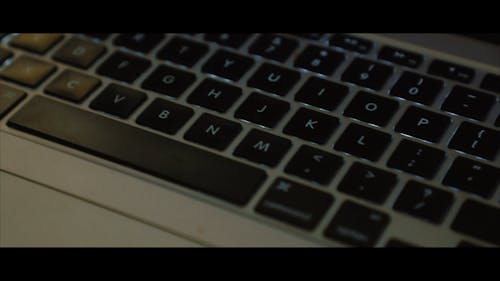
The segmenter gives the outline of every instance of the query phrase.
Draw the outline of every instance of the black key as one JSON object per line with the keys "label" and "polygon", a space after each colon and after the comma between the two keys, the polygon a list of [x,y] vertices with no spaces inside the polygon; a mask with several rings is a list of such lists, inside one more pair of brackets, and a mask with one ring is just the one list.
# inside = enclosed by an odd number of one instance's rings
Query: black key
{"label": "black key", "polygon": [[465,201],[452,224],[451,228],[456,231],[500,246],[500,209],[495,207],[486,205],[470,199]]}
{"label": "black key", "polygon": [[365,39],[360,38],[355,36],[340,34],[334,34],[329,40],[329,45],[338,47],[352,51],[365,54],[369,52],[373,46],[373,43]]}
{"label": "black key", "polygon": [[163,99],[157,98],[150,104],[136,120],[138,124],[146,126],[164,133],[173,135],[193,116],[194,112],[192,109]]}
{"label": "black key", "polygon": [[387,215],[378,211],[356,204],[350,201],[346,201],[342,205],[337,213],[325,231],[325,236],[351,245],[363,247],[370,247],[374,246],[383,232],[390,222],[390,217]]}
{"label": "black key", "polygon": [[178,97],[196,80],[196,76],[192,73],[174,68],[169,66],[163,65],[159,65],[151,74],[150,76],[146,78],[142,85],[141,84],[142,88],[173,97]]}
{"label": "black key", "polygon": [[209,34],[205,34],[205,40],[218,43],[218,44],[234,48],[239,48],[243,43],[247,41],[250,36],[250,34],[246,34],[240,33],[241,34],[231,33],[213,33]]}
{"label": "black key", "polygon": [[214,116],[210,114],[204,113],[200,117],[185,134],[183,138],[221,151],[227,148],[234,139],[242,130],[242,126],[238,123]]}
{"label": "black key", "polygon": [[373,161],[377,161],[385,150],[391,140],[391,135],[369,128],[352,123],[350,124],[336,143],[334,147],[337,150],[341,151],[363,158]]}
{"label": "black key", "polygon": [[210,73],[234,81],[238,81],[251,67],[254,63],[253,59],[234,53],[223,50],[219,50],[203,65],[202,70],[203,72]]}
{"label": "black key", "polygon": [[466,153],[490,160],[494,160],[500,147],[500,133],[498,130],[494,130],[467,122],[463,122],[458,129],[447,147]]}
{"label": "black key", "polygon": [[403,212],[412,216],[426,220],[436,224],[442,222],[453,202],[453,195],[449,192],[444,191],[415,181],[409,181],[405,186],[394,204],[393,208],[398,211]]}
{"label": "black key", "polygon": [[[105,117],[100,115],[57,102],[41,96],[36,95],[9,120],[9,126],[59,143],[129,167],[216,197],[238,205],[245,205],[257,190],[265,179],[266,175],[264,171],[236,161],[228,159],[194,147]],[[41,118],[32,118],[34,112]],[[68,124],[80,124],[77,126],[68,126]]]}
{"label": "black key", "polygon": [[0,119],[4,116],[26,97],[26,93],[23,92],[5,85],[4,84],[0,84]]}
{"label": "black key", "polygon": [[439,141],[451,122],[451,118],[447,116],[439,114],[416,107],[410,106],[395,127],[395,131],[421,139],[436,143]]}
{"label": "black key", "polygon": [[343,158],[305,145],[302,145],[285,168],[285,172],[323,185],[328,185],[343,163]]}
{"label": "black key", "polygon": [[492,91],[493,92],[500,93],[500,75],[497,75],[489,73],[490,74],[485,75],[480,87],[486,90]]}
{"label": "black key", "polygon": [[409,248],[418,247],[414,245],[405,241],[399,240],[401,239],[391,238],[387,243],[385,246],[385,247],[390,248]]}
{"label": "black key", "polygon": [[310,45],[299,55],[295,61],[295,66],[309,70],[318,73],[326,75],[331,75],[343,61],[345,59],[345,55],[339,52],[331,50],[317,46]]}
{"label": "black key", "polygon": [[292,135],[302,139],[321,144],[326,143],[339,124],[338,118],[304,108],[300,108],[291,119],[283,130],[284,134]]}
{"label": "black key", "polygon": [[235,118],[241,119],[270,128],[274,128],[276,125],[289,110],[291,105],[287,102],[280,100],[261,94],[256,93],[252,93],[241,105],[235,112]]}
{"label": "black key", "polygon": [[397,169],[429,179],[433,178],[445,157],[445,152],[431,147],[407,140],[403,139],[398,146],[387,163],[389,167]]}
{"label": "black key", "polygon": [[320,108],[328,110],[334,110],[347,95],[349,90],[346,86],[341,84],[322,79],[312,76],[304,84],[295,96],[295,100]]}
{"label": "black key", "polygon": [[316,41],[320,39],[323,35],[323,33],[292,33],[293,35],[307,39],[314,40]]}
{"label": "black key", "polygon": [[254,129],[252,129],[234,151],[234,155],[240,157],[247,159],[251,161],[273,167],[277,165],[289,149],[291,147],[291,143],[289,140],[267,133]]}
{"label": "black key", "polygon": [[105,40],[112,34],[104,33],[86,33],[85,35],[89,37],[101,40]]}
{"label": "black key", "polygon": [[397,182],[397,178],[395,174],[356,162],[351,167],[346,175],[345,175],[338,188],[341,192],[376,203],[381,204],[386,200]]}
{"label": "black key", "polygon": [[50,63],[31,57],[22,55],[22,56],[16,58],[12,63],[1,70],[0,75],[2,78],[15,83],[32,88],[35,88],[39,85],[51,75],[56,70],[56,66]]}
{"label": "black key", "polygon": [[103,55],[106,49],[104,46],[98,43],[88,40],[81,39],[76,37],[73,37],[68,41],[57,51],[53,57],[54,59],[80,68],[87,69],[91,65],[102,55]]}
{"label": "black key", "polygon": [[279,67],[275,65],[267,63],[263,63],[259,68],[247,82],[248,86],[263,90],[268,92],[282,96],[286,95],[300,78],[300,74],[296,71]]}
{"label": "black key", "polygon": [[350,117],[373,124],[381,126],[385,126],[390,120],[397,110],[400,104],[396,101],[369,93],[363,92],[361,91],[355,96],[344,112],[344,115]]}
{"label": "black key", "polygon": [[390,91],[390,95],[397,96],[407,100],[414,101],[423,104],[427,105],[431,105],[435,99],[442,89],[444,83],[440,80],[435,79],[424,76],[411,72],[405,71],[397,82]]}
{"label": "black key", "polygon": [[342,75],[342,81],[349,82],[360,86],[369,88],[375,90],[380,90],[393,72],[393,68],[389,66],[374,62],[364,59],[359,58],[355,58],[351,64]]}
{"label": "black key", "polygon": [[449,186],[468,192],[487,198],[489,198],[493,195],[495,190],[498,186],[500,181],[500,169],[465,158],[459,156],[453,163],[446,175],[443,181],[443,184]]}
{"label": "black key", "polygon": [[51,48],[63,38],[62,34],[49,33],[24,33],[15,36],[11,39],[10,44],[15,47],[39,54],[43,54],[47,52]]}
{"label": "black key", "polygon": [[441,107],[443,110],[467,117],[482,121],[485,119],[489,111],[493,106],[495,102],[495,97],[489,94],[482,92],[477,91],[459,86],[455,86],[446,99]]}
{"label": "black key", "polygon": [[82,73],[76,72],[72,70],[66,69],[47,86],[45,90],[47,93],[70,101],[76,102],[80,102],[84,99],[101,84],[100,80],[96,78]]}
{"label": "black key", "polygon": [[4,63],[7,59],[13,56],[13,53],[10,51],[4,49],[0,47],[0,65]]}
{"label": "black key", "polygon": [[108,113],[117,116],[121,118],[126,118],[139,106],[148,98],[145,93],[138,91],[116,84],[112,83],[107,86],[99,95],[98,97],[94,99],[90,105],[90,108]]}
{"label": "black key", "polygon": [[207,45],[205,44],[193,41],[178,37],[175,37],[167,43],[158,53],[157,56],[159,59],[172,61],[172,62],[190,67],[191,67],[203,57],[207,53],[209,49]]}
{"label": "black key", "polygon": [[447,62],[440,60],[435,60],[429,65],[428,73],[446,78],[464,83],[470,83],[475,75],[475,71],[468,67]]}
{"label": "black key", "polygon": [[379,51],[378,58],[384,60],[400,65],[407,66],[407,67],[416,68],[422,63],[423,59],[422,55],[411,52],[393,47],[385,46]]}
{"label": "black key", "polygon": [[106,76],[125,82],[132,83],[143,73],[150,67],[151,63],[149,60],[133,55],[119,51],[114,52],[105,62],[101,64],[97,70],[97,73]]}
{"label": "black key", "polygon": [[259,36],[249,48],[249,53],[259,55],[263,57],[281,62],[285,62],[290,56],[293,52],[298,46],[298,42],[296,40],[288,38],[283,36],[272,34],[264,34]]}
{"label": "black key", "polygon": [[333,202],[334,200],[331,195],[300,184],[281,178],[277,178],[273,184],[256,207],[256,211],[281,221],[309,230],[314,229]]}
{"label": "black key", "polygon": [[188,98],[187,101],[190,103],[199,105],[222,113],[227,111],[242,94],[242,90],[238,87],[237,87],[211,79],[207,78],[198,86]]}
{"label": "black key", "polygon": [[115,38],[114,44],[118,46],[122,46],[132,50],[144,53],[148,53],[165,38],[165,34],[141,33],[131,33],[127,34],[122,34]]}

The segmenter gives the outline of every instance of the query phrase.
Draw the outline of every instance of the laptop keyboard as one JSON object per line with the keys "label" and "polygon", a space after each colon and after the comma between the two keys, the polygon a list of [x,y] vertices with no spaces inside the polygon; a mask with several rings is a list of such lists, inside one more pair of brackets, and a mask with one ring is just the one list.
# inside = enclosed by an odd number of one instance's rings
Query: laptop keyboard
{"label": "laptop keyboard", "polygon": [[[194,191],[193,196],[206,196],[221,206],[234,205],[238,208],[233,210],[278,227],[325,242],[334,241],[353,246],[420,245],[410,237],[399,238],[397,225],[414,225],[461,235],[460,244],[500,245],[500,108],[499,73],[485,73],[480,70],[354,36],[342,34],[224,34],[15,34],[3,35],[0,58],[0,119],[19,104],[20,108],[5,119],[10,127],[71,147],[181,185]],[[39,118],[30,118],[35,112]]]}

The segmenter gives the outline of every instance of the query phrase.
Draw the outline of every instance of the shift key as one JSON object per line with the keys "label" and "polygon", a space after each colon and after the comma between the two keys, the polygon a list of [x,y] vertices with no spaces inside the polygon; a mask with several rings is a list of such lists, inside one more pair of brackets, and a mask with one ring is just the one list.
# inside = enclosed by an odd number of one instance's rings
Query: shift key
{"label": "shift key", "polygon": [[59,143],[158,177],[219,198],[237,205],[243,205],[247,203],[266,178],[266,173],[259,169],[165,137],[145,131],[133,126],[87,111],[40,96],[35,96],[8,121],[8,125],[16,129],[42,137]]}

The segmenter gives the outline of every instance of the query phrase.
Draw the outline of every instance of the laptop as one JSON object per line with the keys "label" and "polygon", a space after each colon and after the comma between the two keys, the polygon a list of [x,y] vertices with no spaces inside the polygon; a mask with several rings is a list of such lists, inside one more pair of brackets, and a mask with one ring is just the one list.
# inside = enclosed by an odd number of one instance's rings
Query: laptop
{"label": "laptop", "polygon": [[499,34],[348,34],[333,33],[239,34],[232,33],[206,34],[33,34],[3,33],[0,41],[0,246],[4,247],[201,247],[498,247],[500,243],[500,56]]}

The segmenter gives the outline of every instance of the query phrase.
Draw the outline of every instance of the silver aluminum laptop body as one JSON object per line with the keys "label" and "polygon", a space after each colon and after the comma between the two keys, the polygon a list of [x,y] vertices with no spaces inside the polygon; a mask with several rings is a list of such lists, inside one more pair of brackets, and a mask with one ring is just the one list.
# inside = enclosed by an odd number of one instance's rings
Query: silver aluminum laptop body
{"label": "silver aluminum laptop body", "polygon": [[[0,243],[1,247],[16,246],[166,246],[182,247],[211,246],[234,247],[337,247],[367,245],[360,242],[368,239],[362,229],[349,229],[350,221],[342,228],[333,229],[334,235],[325,234],[347,201],[385,216],[387,221],[369,246],[383,247],[392,241],[400,241],[409,245],[427,247],[453,247],[465,243],[489,247],[498,247],[494,238],[459,230],[454,226],[464,203],[469,200],[488,206],[498,213],[500,208],[500,181],[496,181],[489,196],[479,196],[475,193],[442,184],[456,158],[463,157],[500,170],[500,154],[497,150],[490,160],[449,148],[448,144],[464,121],[498,132],[499,127],[494,125],[500,113],[500,94],[480,87],[486,74],[500,75],[500,46],[459,35],[441,34],[352,34],[373,44],[370,50],[363,54],[328,44],[331,34],[323,34],[319,40],[311,40],[286,34],[281,36],[298,41],[298,46],[284,62],[277,62],[247,52],[260,34],[254,34],[237,49],[206,41],[204,35],[168,34],[147,55],[114,45],[115,33],[103,41],[81,35],[67,34],[45,53],[41,55],[13,46],[9,42],[18,34],[9,34],[3,38],[0,46],[14,54],[0,68],[0,73],[21,56],[26,54],[57,66],[57,70],[33,89],[5,79],[0,79],[0,83],[24,92],[28,95],[0,119]],[[140,170],[16,128],[8,124],[33,98],[38,96],[141,129],[264,171],[267,176],[246,203],[238,205]],[[304,228],[278,216],[255,211],[277,178],[284,178],[300,185],[328,195],[333,198],[312,227]],[[423,60],[416,69],[385,61],[393,70],[380,90],[368,90],[363,86],[343,81],[342,75],[357,56],[380,63],[378,55],[383,46],[390,46],[421,55]],[[397,181],[382,202],[378,203],[338,190],[339,186],[355,161],[396,175]],[[416,181],[446,192],[452,199],[438,223],[393,208],[409,181]],[[434,176],[427,178],[389,167],[387,163],[403,138],[446,152]],[[287,165],[303,144],[341,157],[343,162],[327,184],[323,185],[285,172]],[[391,141],[378,159],[373,161],[334,149],[335,144],[351,122],[389,134]],[[291,141],[291,146],[273,168],[233,155],[234,151],[252,129],[264,131]],[[241,124],[242,130],[223,151],[188,141],[183,137],[203,112]],[[194,114],[173,136],[136,124],[136,120],[155,98],[162,98],[193,109]],[[410,106],[415,106],[449,117],[451,121],[438,142],[428,142],[394,131],[395,126]],[[338,118],[340,124],[322,145],[285,134],[283,130],[296,111],[302,107]],[[234,113],[251,92],[258,92],[289,103],[291,108],[272,129],[235,118]],[[386,126],[377,126],[342,115],[359,90],[397,101],[399,106]],[[109,83],[116,83],[145,93],[148,99],[123,120],[89,107]],[[334,110],[323,110],[297,101],[293,98],[307,79],[313,76],[345,85],[350,91]],[[189,103],[188,98],[206,76],[241,88],[243,94],[225,113]],[[99,78],[102,83],[79,104],[46,94],[43,90],[66,68]],[[390,91],[405,70],[443,81],[444,85],[431,105],[422,105],[406,99],[392,96]],[[448,112],[440,108],[456,85],[484,92],[495,99],[482,121]],[[140,87],[156,67],[163,64],[196,74],[196,80],[176,99]],[[246,83],[263,63],[268,62],[300,72],[300,77],[286,95],[279,96],[251,87]],[[98,74],[97,69],[117,50],[147,58],[153,64],[132,83],[119,82],[112,78]],[[219,48],[252,58],[256,63],[236,82],[205,73],[201,68]],[[74,36],[106,46],[106,52],[85,70],[53,59],[54,54]],[[316,45],[342,53],[346,57],[331,75],[322,75],[294,66],[295,59],[309,45]],[[155,54],[175,36],[207,45],[208,51],[193,67],[184,67],[170,61],[158,59]],[[437,59],[474,69],[475,76],[467,83],[427,73],[429,65]],[[282,203],[274,206],[274,212],[282,212],[284,216],[309,216]],[[493,221],[492,231],[498,231],[500,221]],[[348,242],[358,240],[360,244]]]}

